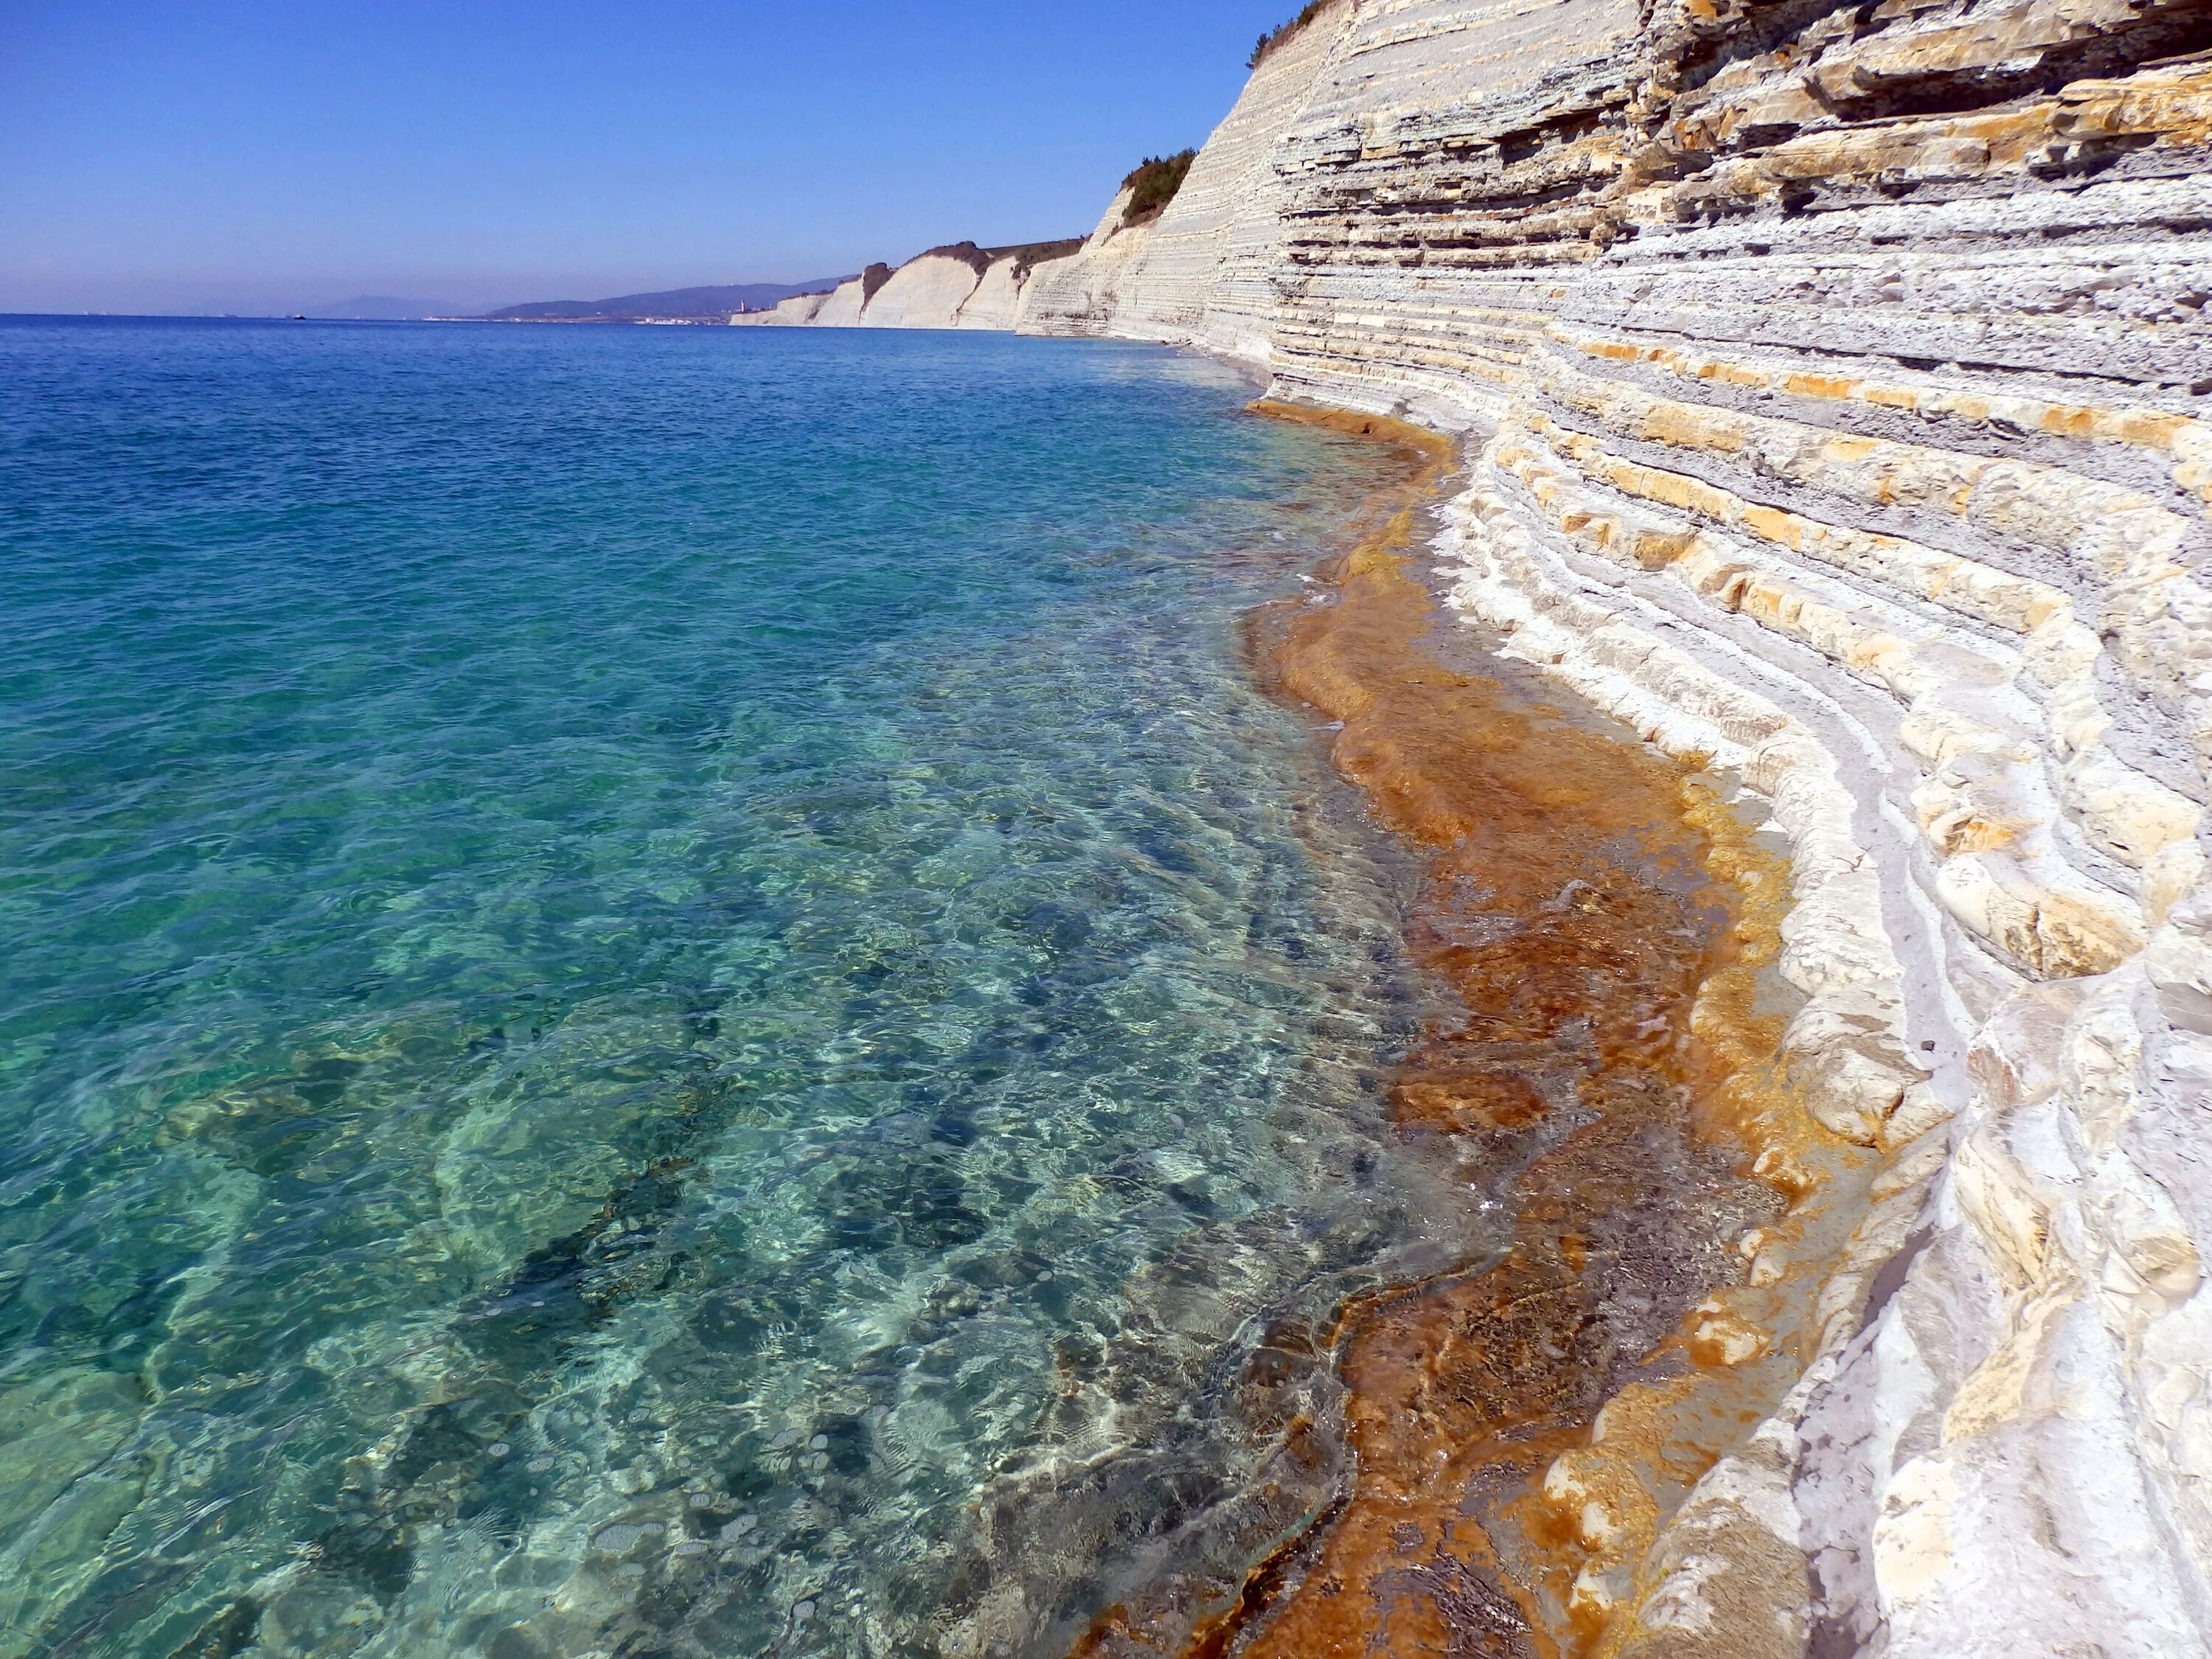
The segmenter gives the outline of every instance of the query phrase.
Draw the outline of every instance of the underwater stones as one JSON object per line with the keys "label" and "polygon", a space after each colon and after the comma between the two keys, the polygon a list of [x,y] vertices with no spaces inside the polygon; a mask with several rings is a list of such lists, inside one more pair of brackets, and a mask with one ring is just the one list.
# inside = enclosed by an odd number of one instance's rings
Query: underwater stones
{"label": "underwater stones", "polygon": [[618,1522],[602,1528],[592,1536],[592,1547],[602,1553],[615,1555],[625,1554],[642,1541],[651,1541],[666,1529],[659,1522]]}

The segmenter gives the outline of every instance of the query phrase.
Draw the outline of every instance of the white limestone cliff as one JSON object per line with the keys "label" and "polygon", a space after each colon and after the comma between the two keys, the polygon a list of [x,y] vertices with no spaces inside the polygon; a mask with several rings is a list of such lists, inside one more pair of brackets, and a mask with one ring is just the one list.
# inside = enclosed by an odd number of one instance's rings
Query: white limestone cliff
{"label": "white limestone cliff", "polygon": [[732,313],[731,320],[733,325],[792,326],[815,323],[832,296],[831,291],[787,297],[765,311]]}
{"label": "white limestone cliff", "polygon": [[1786,1042],[1820,1121],[1887,1160],[1849,1252],[1828,1262],[1804,1377],[1781,1411],[1703,1479],[1661,1534],[1607,1638],[1621,1655],[2177,1656],[2212,1652],[2212,1302],[2200,1266],[2212,1234],[2212,909],[2204,807],[2212,772],[2212,15],[2199,0],[1892,0],[1861,7],[1725,0],[1340,0],[1262,64],[1157,222],[1121,229],[1118,201],[1079,255],[1038,269],[1018,318],[1024,330],[1181,342],[1263,364],[1279,396],[1403,416],[1464,434],[1470,477],[1443,532],[1455,604],[1524,659],[1676,753],[1706,755],[1763,793],[1792,845],[1796,901],[1782,971],[1804,997]]}
{"label": "white limestone cliff", "polygon": [[852,327],[859,325],[865,299],[863,278],[854,278],[838,285],[805,319],[811,325],[828,327]]}
{"label": "white limestone cliff", "polygon": [[1139,266],[1151,234],[1150,225],[1125,223],[1131,192],[1126,185],[1114,198],[1103,218],[1077,254],[1039,266],[1032,277],[1017,319],[1021,331],[1052,334],[1083,334],[1110,331],[1123,309],[1127,277]]}
{"label": "white limestone cliff", "polygon": [[947,329],[956,326],[961,307],[977,289],[982,273],[963,259],[933,252],[902,264],[867,303],[861,319],[865,326]]}
{"label": "white limestone cliff", "polygon": [[1028,274],[1021,270],[1018,259],[1010,256],[993,259],[955,312],[952,325],[958,328],[1008,331],[1015,329]]}
{"label": "white limestone cliff", "polygon": [[877,276],[852,279],[829,294],[796,296],[765,311],[732,314],[730,322],[737,325],[1014,331],[1027,313],[1036,291],[1033,276],[1046,266],[1030,264],[1036,249],[987,251],[962,244],[926,252],[894,270],[877,266]]}

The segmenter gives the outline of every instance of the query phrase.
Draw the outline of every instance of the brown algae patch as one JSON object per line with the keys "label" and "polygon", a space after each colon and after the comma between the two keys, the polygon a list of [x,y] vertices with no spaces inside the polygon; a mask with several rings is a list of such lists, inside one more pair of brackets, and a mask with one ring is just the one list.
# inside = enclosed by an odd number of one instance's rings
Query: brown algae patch
{"label": "brown algae patch", "polygon": [[1815,1267],[1835,1253],[1863,1160],[1820,1130],[1788,1089],[1777,1061],[1784,1016],[1764,1007],[1790,890],[1784,861],[1755,839],[1713,775],[1537,702],[1524,687],[1445,661],[1431,593],[1413,568],[1417,514],[1451,465],[1448,440],[1386,418],[1261,402],[1254,411],[1372,435],[1403,447],[1417,465],[1308,604],[1278,607],[1258,619],[1273,688],[1340,723],[1332,758],[1425,864],[1407,934],[1415,959],[1456,996],[1457,1012],[1426,1029],[1389,1085],[1398,1131],[1452,1146],[1468,1185],[1510,1216],[1510,1246],[1449,1275],[1357,1296],[1313,1341],[1334,1359],[1354,1472],[1339,1500],[1289,1534],[1240,1586],[1177,1584],[1116,1604],[1078,1645],[1081,1654],[1583,1656],[1616,1654],[1632,1636],[1651,1542],[1696,1480],[1768,1415],[1802,1370]]}

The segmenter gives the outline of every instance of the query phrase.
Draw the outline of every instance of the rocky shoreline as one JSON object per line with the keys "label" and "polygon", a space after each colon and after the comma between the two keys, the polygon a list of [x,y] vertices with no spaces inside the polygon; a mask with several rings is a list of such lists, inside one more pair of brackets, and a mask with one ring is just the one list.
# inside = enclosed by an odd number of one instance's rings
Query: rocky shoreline
{"label": "rocky shoreline", "polygon": [[1885,4],[1339,0],[1266,57],[1163,216],[1127,230],[1112,208],[1080,253],[1036,266],[1018,296],[1017,326],[1182,343],[1263,366],[1277,398],[1395,416],[1463,435],[1469,473],[1437,544],[1455,606],[1519,659],[1676,757],[1744,778],[1788,842],[1792,894],[1777,967],[1802,1000],[1779,1040],[1790,1082],[1838,1146],[1865,1149],[1867,1208],[1845,1240],[1790,1214],[1744,1237],[1750,1285],[1812,1276],[1815,1313],[1792,1341],[1799,1379],[1644,1537],[1632,1491],[1590,1488],[1565,1459],[1544,1488],[1583,1492],[1577,1528],[1619,1558],[1592,1579],[1583,1649],[1613,1655],[2178,1655],[2212,1653],[2212,1313],[2199,1266],[2212,1216],[2212,908],[2203,812],[2212,769],[2212,12],[2194,0],[1885,0]]}
{"label": "rocky shoreline", "polygon": [[[1634,1654],[2201,1654],[2212,1628],[2212,1406],[2199,1254],[2212,1223],[2212,905],[2201,830],[2212,738],[2212,605],[2201,576],[2208,536],[2212,82],[2201,9],[2027,3],[1833,8],[1367,0],[1339,5],[1264,64],[1141,248],[1042,269],[1062,307],[1032,326],[1178,341],[1264,363],[1279,396],[1400,414],[1466,434],[1472,475],[1443,532],[1455,604],[1522,659],[1668,750],[1741,775],[1769,799],[1793,872],[1779,971],[1805,998],[1782,1040],[1793,1082],[1830,1133],[1872,1153],[1868,1210],[1846,1241],[1759,1228],[1749,1277],[1818,1280],[1797,1382],[1609,1579],[1592,1651]],[[1578,1524],[1594,1540],[1626,1530],[1633,1493],[1591,1494]]]}
{"label": "rocky shoreline", "polygon": [[[1013,326],[1183,343],[1263,368],[1277,398],[1401,417],[1462,437],[1468,474],[1435,548],[1457,609],[1516,659],[1677,757],[1747,781],[1789,847],[1791,896],[1776,968],[1800,1000],[1779,1040],[1790,1083],[1833,1142],[1866,1161],[1863,1214],[1845,1238],[1796,1209],[1745,1236],[1749,1285],[1810,1278],[1814,1313],[1788,1343],[1799,1378],[1650,1529],[1629,1487],[1589,1488],[1576,1523],[1605,1565],[1577,1642],[1605,1655],[2175,1656],[2212,1653],[2212,1310],[2201,1284],[2212,1193],[2212,904],[2203,811],[2212,775],[2212,12],[2199,0],[1336,0],[1268,53],[1158,219],[1127,227],[1118,200],[1080,251],[1027,274]],[[1544,1488],[1586,1487],[1566,1460]]]}
{"label": "rocky shoreline", "polygon": [[[1796,1382],[1820,1287],[1812,1274],[1775,1267],[1785,1240],[1804,1255],[1832,1253],[1866,1206],[1870,1158],[1827,1135],[1808,1116],[1781,1052],[1789,1010],[1802,1000],[1773,979],[1790,877],[1758,798],[1697,760],[1669,757],[1611,723],[1549,707],[1543,679],[1498,659],[1495,638],[1449,623],[1452,572],[1403,507],[1342,559],[1321,597],[1284,619],[1270,655],[1278,690],[1334,718],[1334,759],[1426,862],[1408,942],[1459,1012],[1427,1027],[1388,1089],[1397,1133],[1455,1146],[1465,1181],[1509,1220],[1503,1254],[1437,1279],[1379,1290],[1344,1306],[1322,1345],[1343,1382],[1354,1475],[1340,1504],[1257,1571],[1182,1651],[1293,1656],[1334,1651],[1581,1653],[1601,1651],[1662,1524]],[[1263,404],[1259,412],[1332,423],[1428,449],[1431,479],[1450,465],[1450,445],[1389,421]]]}

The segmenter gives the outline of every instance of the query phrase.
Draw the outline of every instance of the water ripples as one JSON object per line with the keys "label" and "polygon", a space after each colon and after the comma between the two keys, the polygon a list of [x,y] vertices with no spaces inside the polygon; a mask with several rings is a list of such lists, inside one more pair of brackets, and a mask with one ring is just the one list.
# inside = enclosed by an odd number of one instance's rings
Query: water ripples
{"label": "water ripples", "polygon": [[[1267,1332],[1426,1249],[1420,1156],[1379,1133],[1374,1070],[1413,1024],[1395,910],[1406,874],[1319,763],[1306,729],[1245,684],[1236,620],[1317,552],[1300,526],[1340,521],[1376,465],[1357,443],[1238,417],[1244,386],[1218,366],[1118,344],[753,332],[14,324],[0,326],[0,1652],[141,1655],[935,1654],[1085,1615],[1152,1548],[1226,1513],[1278,1435],[1223,1404]],[[1029,1538],[994,1533],[1010,1502],[1034,1519]]]}

